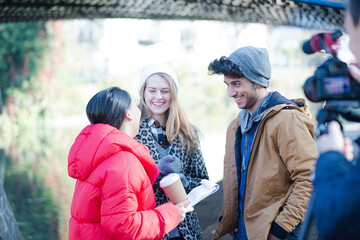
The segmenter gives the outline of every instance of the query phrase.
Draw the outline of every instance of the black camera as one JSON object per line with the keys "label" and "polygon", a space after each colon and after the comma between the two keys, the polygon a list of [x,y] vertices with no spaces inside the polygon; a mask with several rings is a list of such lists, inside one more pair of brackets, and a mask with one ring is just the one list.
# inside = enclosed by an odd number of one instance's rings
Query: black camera
{"label": "black camera", "polygon": [[304,92],[306,96],[309,100],[313,102],[317,102],[331,100],[360,100],[360,83],[353,79],[349,73],[348,67],[346,63],[341,61],[336,55],[336,52],[332,57],[327,60],[320,66],[316,69],[315,74],[306,80],[303,87]]}
{"label": "black camera", "polygon": [[331,54],[331,57],[326,60],[322,65],[317,68],[313,76],[309,77],[304,83],[303,88],[305,96],[312,102],[318,102],[325,101],[322,107],[318,112],[316,117],[318,124],[316,131],[316,135],[319,136],[324,133],[327,133],[327,123],[333,120],[335,120],[339,122],[340,116],[350,121],[360,122],[360,113],[354,110],[360,107],[360,84],[350,75],[348,67],[346,63],[340,60],[337,56],[337,51],[339,43],[338,40],[342,35],[342,33],[339,29],[333,32],[320,33],[314,36],[303,44],[303,53],[310,54],[321,51]]}
{"label": "black camera", "polygon": [[309,40],[304,43],[302,48],[304,53],[309,54],[321,51],[324,51],[331,54],[332,56],[316,69],[315,74],[306,80],[303,87],[304,93],[309,100],[313,102],[317,102],[331,100],[360,100],[360,83],[353,79],[349,73],[348,67],[346,63],[340,60],[337,56],[337,49],[339,44],[338,40],[342,35],[342,30],[336,30],[333,32],[328,32],[316,34]]}

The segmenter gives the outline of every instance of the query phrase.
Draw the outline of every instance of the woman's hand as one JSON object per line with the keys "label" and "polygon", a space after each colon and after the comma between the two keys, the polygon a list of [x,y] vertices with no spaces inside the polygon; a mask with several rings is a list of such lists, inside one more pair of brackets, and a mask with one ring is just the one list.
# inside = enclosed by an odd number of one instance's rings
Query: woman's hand
{"label": "woman's hand", "polygon": [[186,216],[186,213],[194,211],[194,208],[189,205],[191,204],[190,200],[186,200],[182,202],[175,205],[178,209],[179,217],[181,223],[185,218]]}

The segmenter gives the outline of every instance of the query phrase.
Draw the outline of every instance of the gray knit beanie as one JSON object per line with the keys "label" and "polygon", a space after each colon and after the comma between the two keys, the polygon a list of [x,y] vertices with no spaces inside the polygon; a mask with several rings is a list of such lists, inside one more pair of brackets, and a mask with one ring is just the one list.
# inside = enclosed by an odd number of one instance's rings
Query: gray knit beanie
{"label": "gray knit beanie", "polygon": [[269,87],[269,81],[271,77],[271,68],[268,53],[265,48],[257,48],[250,46],[246,46],[248,47],[243,47],[238,49],[231,54],[227,59],[237,65],[239,69],[247,79],[257,84],[266,88]]}

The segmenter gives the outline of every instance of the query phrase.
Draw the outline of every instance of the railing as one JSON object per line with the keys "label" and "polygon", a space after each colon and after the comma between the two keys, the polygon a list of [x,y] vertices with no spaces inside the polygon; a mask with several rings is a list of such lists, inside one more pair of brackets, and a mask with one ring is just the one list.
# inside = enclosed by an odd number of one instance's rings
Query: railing
{"label": "railing", "polygon": [[4,185],[5,169],[6,165],[5,154],[3,149],[0,149],[0,240],[22,240],[22,237],[14,216],[14,215],[11,209],[10,205],[3,187]]}

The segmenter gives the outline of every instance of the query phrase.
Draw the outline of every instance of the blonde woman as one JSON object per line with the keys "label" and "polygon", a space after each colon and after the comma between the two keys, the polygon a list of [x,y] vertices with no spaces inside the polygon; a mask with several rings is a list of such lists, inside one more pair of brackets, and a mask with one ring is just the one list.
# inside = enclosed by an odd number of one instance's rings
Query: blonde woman
{"label": "blonde woman", "polygon": [[[201,179],[208,179],[208,175],[200,148],[200,144],[196,130],[190,123],[180,105],[178,98],[178,92],[179,88],[176,74],[170,66],[159,64],[148,65],[143,68],[139,86],[140,102],[139,107],[141,111],[141,122],[139,132],[135,139],[149,148],[151,155],[157,164],[163,158],[168,155],[175,156],[179,159],[181,167],[180,173],[184,175],[188,183],[185,187],[187,193],[200,184]],[[163,239],[181,240],[179,239],[191,240],[195,239],[199,240],[203,239],[201,229],[195,212],[188,213],[184,221],[180,224]],[[166,196],[159,186],[160,177],[155,182],[153,186],[155,194],[156,204],[160,205],[169,201]]]}

